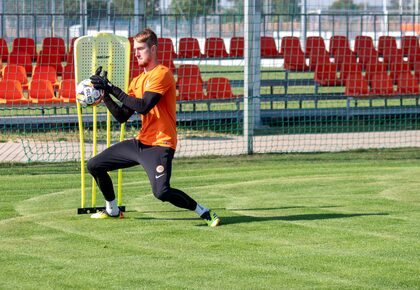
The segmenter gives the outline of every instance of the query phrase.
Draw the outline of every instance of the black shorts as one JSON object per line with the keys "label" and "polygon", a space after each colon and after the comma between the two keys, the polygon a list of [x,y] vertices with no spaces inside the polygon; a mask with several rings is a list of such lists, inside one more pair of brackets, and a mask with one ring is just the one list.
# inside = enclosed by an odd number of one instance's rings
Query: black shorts
{"label": "black shorts", "polygon": [[89,162],[94,164],[97,169],[108,171],[112,171],[117,169],[128,168],[136,165],[141,164],[147,173],[154,194],[159,195],[160,193],[167,192],[170,188],[170,180],[172,168],[172,160],[174,156],[175,150],[171,148],[145,145],[136,139],[132,139],[130,140],[126,140],[111,146],[92,158]]}

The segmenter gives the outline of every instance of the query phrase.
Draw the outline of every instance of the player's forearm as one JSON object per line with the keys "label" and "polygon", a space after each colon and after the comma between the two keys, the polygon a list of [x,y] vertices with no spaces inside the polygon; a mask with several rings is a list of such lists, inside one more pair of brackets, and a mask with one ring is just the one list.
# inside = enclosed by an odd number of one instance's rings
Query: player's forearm
{"label": "player's forearm", "polygon": [[105,94],[103,101],[111,113],[118,122],[123,123],[127,121],[132,115],[134,111],[124,105],[121,107],[116,103],[115,103],[109,95],[110,94]]}
{"label": "player's forearm", "polygon": [[143,98],[135,98],[128,95],[119,88],[114,86],[113,89],[112,94],[127,107],[134,111],[135,111],[141,114],[146,114],[157,104],[161,97],[161,94],[150,92],[145,92]]}

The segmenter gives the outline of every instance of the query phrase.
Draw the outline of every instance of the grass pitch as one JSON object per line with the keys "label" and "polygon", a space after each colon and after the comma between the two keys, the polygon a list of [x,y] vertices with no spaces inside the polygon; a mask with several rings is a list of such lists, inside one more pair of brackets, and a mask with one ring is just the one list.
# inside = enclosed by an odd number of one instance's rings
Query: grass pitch
{"label": "grass pitch", "polygon": [[76,208],[80,206],[79,193],[79,169],[77,163],[55,164],[0,164],[0,264],[0,289],[187,289],[300,289],[304,288],[377,289],[420,289],[420,151],[408,149],[327,154],[309,154],[263,155],[221,158],[175,159],[172,185],[189,193],[201,203],[214,209],[224,221],[220,228],[208,228],[195,214],[160,202],[151,195],[148,180],[141,167],[124,170],[124,202],[128,210],[123,220],[92,220],[86,215],[76,215]]}

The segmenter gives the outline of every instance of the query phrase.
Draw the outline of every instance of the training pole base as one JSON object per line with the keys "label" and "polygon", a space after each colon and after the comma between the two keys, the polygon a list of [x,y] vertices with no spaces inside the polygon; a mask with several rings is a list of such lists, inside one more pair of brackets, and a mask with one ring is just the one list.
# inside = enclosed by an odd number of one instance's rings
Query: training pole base
{"label": "training pole base", "polygon": [[[86,207],[84,208],[78,208],[77,210],[77,214],[91,214],[95,213],[99,211],[105,210],[105,207]],[[119,208],[121,212],[125,212],[125,206],[119,206]]]}

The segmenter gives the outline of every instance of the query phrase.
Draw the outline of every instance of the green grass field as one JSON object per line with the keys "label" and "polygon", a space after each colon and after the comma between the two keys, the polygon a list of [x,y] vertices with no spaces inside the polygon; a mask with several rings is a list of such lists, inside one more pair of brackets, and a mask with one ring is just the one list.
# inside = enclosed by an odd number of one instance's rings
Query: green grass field
{"label": "green grass field", "polygon": [[140,167],[124,171],[124,202],[128,210],[123,220],[92,220],[86,215],[76,215],[76,208],[80,206],[79,191],[79,169],[76,163],[54,164],[0,164],[0,264],[0,289],[289,289],[420,289],[420,149],[407,149],[326,154],[303,154],[261,155],[221,158],[175,159],[172,185],[185,190],[201,203],[214,209],[223,218],[223,225],[218,228],[209,228],[191,212],[180,210],[157,200],[151,195],[147,177]]}

